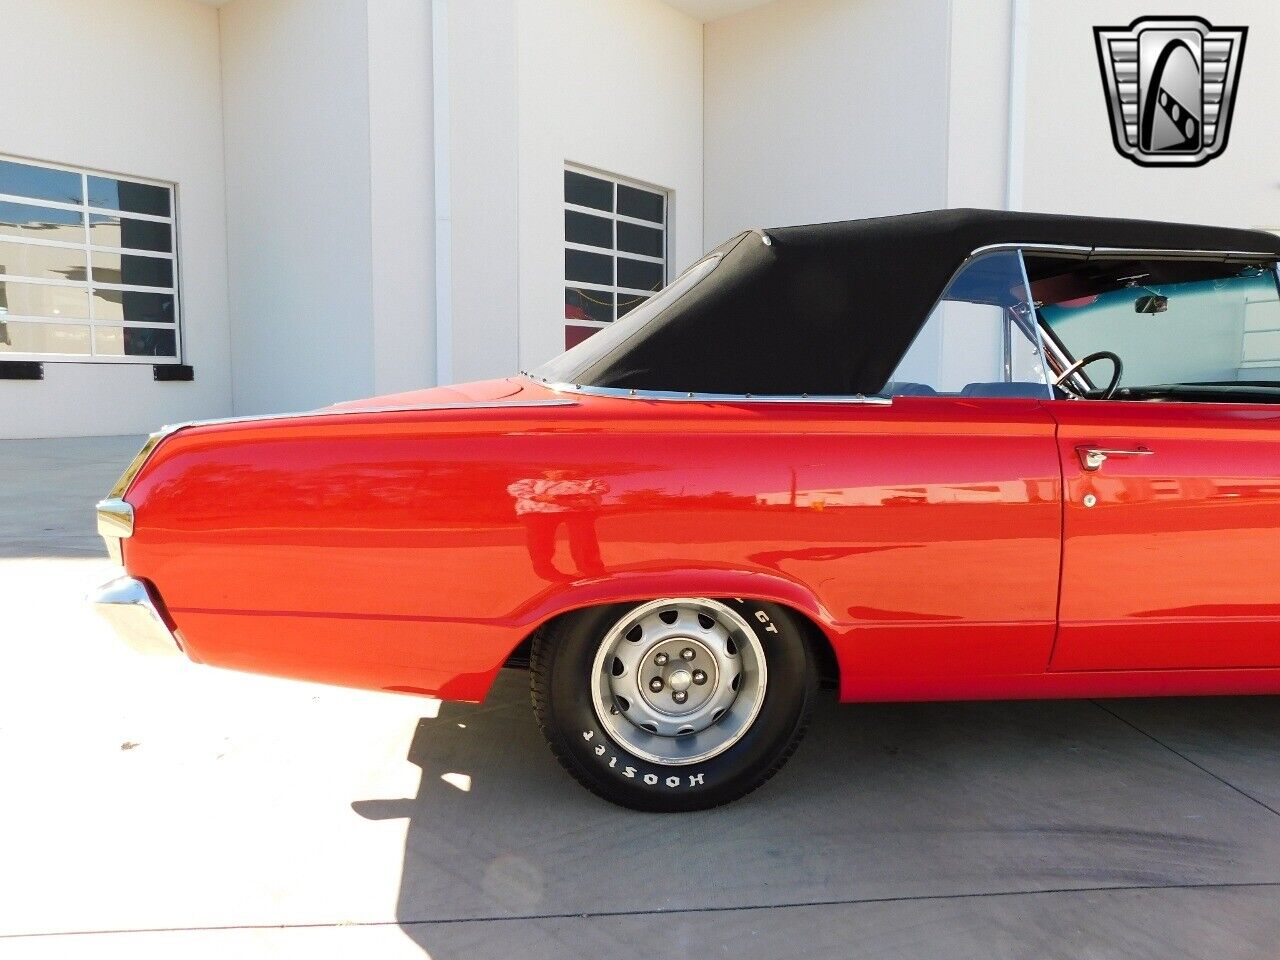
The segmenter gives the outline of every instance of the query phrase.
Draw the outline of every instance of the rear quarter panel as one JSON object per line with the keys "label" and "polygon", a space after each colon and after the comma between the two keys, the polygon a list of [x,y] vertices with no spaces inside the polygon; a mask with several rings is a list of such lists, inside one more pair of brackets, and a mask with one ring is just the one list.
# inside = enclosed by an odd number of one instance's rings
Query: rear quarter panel
{"label": "rear quarter panel", "polygon": [[[842,668],[861,677],[860,696],[875,695],[865,679],[883,675],[1041,672],[1053,641],[1060,528],[1059,473],[1048,420],[1033,401],[1007,401],[996,418],[973,405],[903,402],[888,406],[700,404],[580,397],[568,407],[374,413],[192,428],[165,440],[127,495],[137,509],[136,532],[126,545],[126,566],[158,587],[193,659],[212,664],[345,684],[479,700],[510,651],[543,620],[576,606],[665,595],[745,595],[787,603],[811,617],[831,640]],[[566,499],[597,537],[603,570],[582,570],[563,527],[556,532],[555,576],[532,562],[528,521],[519,515],[512,485],[554,475],[592,483],[598,499]]]}

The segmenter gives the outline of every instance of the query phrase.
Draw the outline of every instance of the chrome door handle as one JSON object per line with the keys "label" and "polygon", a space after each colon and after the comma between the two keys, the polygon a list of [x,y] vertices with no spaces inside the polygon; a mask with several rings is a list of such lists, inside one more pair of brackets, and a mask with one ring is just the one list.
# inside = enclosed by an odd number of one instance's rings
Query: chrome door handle
{"label": "chrome door handle", "polygon": [[1096,471],[1111,457],[1132,457],[1153,455],[1154,451],[1141,447],[1130,449],[1119,449],[1082,446],[1076,448],[1084,470],[1089,471]]}

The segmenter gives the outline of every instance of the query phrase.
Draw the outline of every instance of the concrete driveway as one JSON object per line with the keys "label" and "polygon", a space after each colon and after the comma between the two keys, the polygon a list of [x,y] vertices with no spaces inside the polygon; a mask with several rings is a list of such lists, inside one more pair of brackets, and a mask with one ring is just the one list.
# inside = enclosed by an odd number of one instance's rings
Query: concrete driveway
{"label": "concrete driveway", "polygon": [[523,673],[506,674],[482,708],[318,687],[138,657],[117,644],[80,601],[84,592],[114,573],[91,529],[90,509],[137,446],[138,438],[0,442],[0,957],[661,957],[1196,958],[1277,957],[1280,947],[1280,698],[821,707],[806,742],[780,776],[744,801],[706,813],[667,817],[622,811],[590,796],[560,772],[535,730]]}

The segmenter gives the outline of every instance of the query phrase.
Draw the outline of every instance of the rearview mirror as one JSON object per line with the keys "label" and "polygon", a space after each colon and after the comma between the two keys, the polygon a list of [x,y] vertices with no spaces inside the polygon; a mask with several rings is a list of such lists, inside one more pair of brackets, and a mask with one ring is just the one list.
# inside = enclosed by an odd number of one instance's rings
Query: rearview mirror
{"label": "rearview mirror", "polygon": [[1138,297],[1134,304],[1135,312],[1142,314],[1156,314],[1165,312],[1168,307],[1168,298],[1161,295],[1151,294]]}

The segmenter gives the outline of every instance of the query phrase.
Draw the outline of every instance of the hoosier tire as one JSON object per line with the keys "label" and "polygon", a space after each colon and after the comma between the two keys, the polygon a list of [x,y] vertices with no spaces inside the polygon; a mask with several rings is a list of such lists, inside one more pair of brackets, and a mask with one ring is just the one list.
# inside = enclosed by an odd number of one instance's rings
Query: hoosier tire
{"label": "hoosier tire", "polygon": [[646,811],[689,811],[717,806],[741,797],[768,780],[793,753],[807,726],[816,690],[816,670],[806,639],[792,614],[777,605],[749,600],[673,598],[592,608],[558,618],[535,636],[531,654],[531,692],[538,723],[555,756],[570,774],[593,793],[623,806]]}

